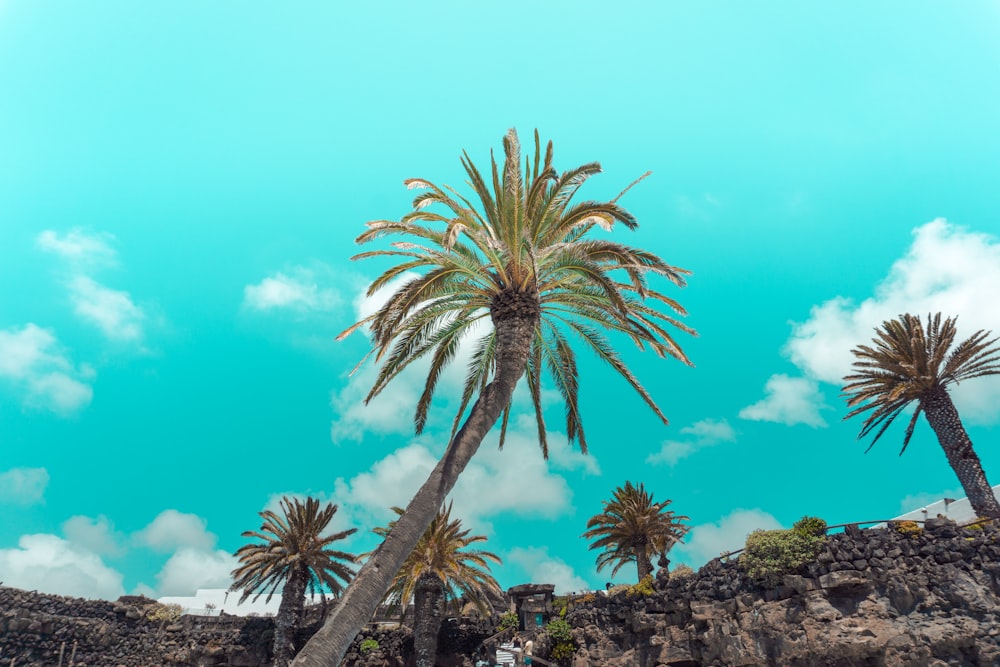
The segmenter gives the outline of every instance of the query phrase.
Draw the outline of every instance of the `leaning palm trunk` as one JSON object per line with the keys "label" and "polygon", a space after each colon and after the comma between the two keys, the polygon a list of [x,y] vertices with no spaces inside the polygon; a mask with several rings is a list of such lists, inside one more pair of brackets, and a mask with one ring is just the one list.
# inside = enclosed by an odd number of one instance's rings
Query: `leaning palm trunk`
{"label": "leaning palm trunk", "polygon": [[443,585],[441,581],[435,575],[424,575],[418,583],[414,596],[414,649],[416,660],[416,667],[434,667],[437,654],[438,635],[440,630],[442,619]]}
{"label": "leaning palm trunk", "polygon": [[972,443],[961,421],[958,413],[950,396],[943,387],[938,387],[928,392],[921,402],[922,407],[928,421],[934,431],[951,467],[955,472],[977,516],[981,517],[1000,518],[1000,504],[987,480],[980,459],[973,449]]}
{"label": "leaning palm trunk", "polygon": [[532,339],[539,319],[536,295],[533,308],[502,320],[496,312],[492,313],[497,336],[496,375],[473,406],[467,419],[450,443],[445,453],[383,541],[359,572],[329,618],[298,655],[293,663],[294,667],[327,667],[340,664],[351,643],[372,616],[402,565],[443,504],[461,473],[478,450],[483,440],[509,403],[518,380],[524,372]]}
{"label": "leaning palm trunk", "polygon": [[278,612],[275,618],[275,637],[273,646],[274,654],[274,667],[288,667],[294,654],[297,631],[301,626],[301,622],[304,606],[304,597],[309,577],[308,571],[297,566],[293,571],[282,591],[282,597]]}

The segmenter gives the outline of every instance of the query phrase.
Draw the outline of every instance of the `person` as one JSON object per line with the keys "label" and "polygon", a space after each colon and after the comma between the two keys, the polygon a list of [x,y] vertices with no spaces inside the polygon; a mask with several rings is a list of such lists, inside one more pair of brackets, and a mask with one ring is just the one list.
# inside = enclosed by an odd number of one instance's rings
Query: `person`
{"label": "person", "polygon": [[523,664],[523,649],[522,640],[519,634],[514,637],[512,644],[513,645],[512,652],[515,658],[515,664]]}
{"label": "person", "polygon": [[524,665],[529,666],[533,664],[533,640],[529,638],[525,643],[523,647],[523,651]]}

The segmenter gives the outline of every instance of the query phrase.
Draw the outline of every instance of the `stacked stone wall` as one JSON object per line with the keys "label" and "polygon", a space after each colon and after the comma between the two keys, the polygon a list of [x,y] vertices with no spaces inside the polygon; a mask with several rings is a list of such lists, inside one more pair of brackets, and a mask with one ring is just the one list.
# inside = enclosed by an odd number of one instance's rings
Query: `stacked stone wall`
{"label": "stacked stone wall", "polygon": [[902,532],[892,527],[830,535],[816,560],[783,577],[782,585],[767,589],[748,577],[735,559],[711,562],[694,575],[657,581],[657,592],[648,596],[630,596],[627,591],[575,605],[568,615],[578,648],[572,667],[653,667],[766,666],[809,667],[1000,666],[1000,533],[994,527],[960,528],[951,522],[931,520],[920,532]]}
{"label": "stacked stone wall", "polygon": [[[902,532],[894,528],[847,532],[829,537],[816,560],[784,576],[780,586],[766,588],[746,576],[736,560],[714,561],[687,577],[659,578],[651,596],[628,591],[574,599],[567,614],[577,651],[565,664],[577,667],[989,667],[1000,665],[1000,532],[995,527],[960,528],[947,521],[930,521],[921,532]],[[151,599],[129,596],[110,602],[61,597],[0,587],[0,667],[71,667],[123,667],[267,667],[274,624],[270,618],[184,616],[172,623],[155,622],[146,618]],[[372,628],[358,636],[345,660],[345,667],[406,667],[412,664],[412,637],[407,629]],[[440,631],[440,667],[471,667],[477,646],[495,630],[491,623],[451,618]],[[320,610],[311,610],[298,642],[304,643],[323,621]],[[536,640],[536,655],[547,656],[544,633]],[[364,639],[377,641],[377,647],[361,651]]]}

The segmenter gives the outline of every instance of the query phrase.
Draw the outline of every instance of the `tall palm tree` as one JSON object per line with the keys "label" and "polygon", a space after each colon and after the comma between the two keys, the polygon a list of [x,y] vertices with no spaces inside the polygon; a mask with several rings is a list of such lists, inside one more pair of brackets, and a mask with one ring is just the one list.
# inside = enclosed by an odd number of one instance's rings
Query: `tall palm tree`
{"label": "tall palm tree", "polygon": [[[416,667],[434,667],[437,651],[437,642],[445,602],[463,597],[474,604],[484,613],[491,607],[490,599],[502,597],[502,590],[490,572],[490,562],[501,564],[501,558],[486,550],[465,550],[470,545],[487,541],[484,535],[469,535],[470,530],[462,530],[461,520],[450,518],[451,504],[438,513],[398,572],[386,598],[404,613],[411,598],[414,605],[414,646],[416,657]],[[373,530],[383,538],[388,535],[395,522]],[[404,510],[394,506],[395,513],[402,517]]]}
{"label": "tall palm tree", "polygon": [[642,483],[635,487],[628,480],[624,486],[614,489],[612,500],[603,502],[604,511],[588,520],[588,529],[582,536],[593,541],[589,549],[602,549],[596,560],[598,571],[609,565],[614,565],[611,575],[616,574],[625,564],[634,562],[637,567],[639,580],[652,573],[652,558],[657,555],[664,554],[686,534],[690,527],[683,524],[690,517],[677,515],[666,508],[672,501],[655,502]]}
{"label": "tall palm tree", "polygon": [[295,636],[301,624],[307,588],[313,596],[318,590],[325,601],[326,591],[339,596],[355,574],[346,563],[356,563],[357,557],[349,553],[331,549],[330,545],[356,532],[356,528],[323,535],[337,510],[336,504],[328,503],[321,508],[319,500],[309,497],[303,501],[285,496],[280,500],[281,516],[270,510],[259,512],[264,521],[259,532],[246,530],[241,536],[261,540],[240,547],[235,554],[242,564],[233,571],[234,582],[229,590],[242,590],[241,603],[253,594],[254,599],[267,592],[267,602],[281,586],[281,602],[275,620],[274,667],[286,667],[294,654]]}
{"label": "tall palm tree", "polygon": [[[413,211],[398,221],[371,221],[358,243],[370,243],[387,236],[403,238],[388,247],[359,254],[356,258],[388,257],[399,262],[371,283],[369,296],[410,270],[424,273],[405,282],[378,311],[343,333],[370,326],[375,359],[382,363],[368,399],[374,397],[415,360],[429,357],[430,370],[415,412],[416,431],[422,431],[442,369],[455,357],[465,336],[482,322],[493,326],[475,342],[450,442],[442,458],[373,557],[366,563],[336,610],[298,656],[296,666],[313,667],[339,662],[390,586],[394,576],[436,514],[486,434],[502,416],[501,443],[510,413],[512,392],[524,374],[535,412],[542,451],[547,452],[541,400],[543,368],[565,400],[567,437],[587,450],[578,401],[579,376],[571,335],[619,373],[665,423],[666,418],[611,345],[603,330],[622,333],[643,349],[690,363],[667,329],[671,327],[694,333],[673,316],[685,312],[676,301],[648,287],[650,273],[683,287],[687,271],[667,264],[653,253],[594,237],[593,232],[610,230],[616,222],[632,230],[638,226],[633,216],[613,201],[570,201],[587,179],[601,170],[595,162],[558,174],[553,167],[551,141],[543,156],[536,131],[534,156],[522,162],[517,133],[512,129],[503,140],[505,159],[501,169],[492,157],[488,182],[465,153],[461,159],[479,208],[447,186],[443,189],[424,179],[405,180],[407,188],[428,190],[414,198]],[[664,306],[671,314],[662,313],[654,306]]]}
{"label": "tall palm tree", "polygon": [[950,465],[958,477],[974,511],[981,517],[1000,518],[1000,506],[987,480],[981,464],[947,389],[949,385],[977,377],[1000,374],[1000,349],[995,345],[997,338],[989,339],[990,333],[981,330],[952,348],[956,335],[955,318],[948,318],[941,322],[941,314],[928,315],[926,330],[919,317],[907,313],[885,322],[875,330],[874,347],[860,345],[852,351],[857,360],[853,364],[856,373],[844,377],[843,393],[851,410],[844,419],[868,412],[858,437],[862,438],[875,431],[869,450],[904,409],[915,402],[916,406],[905,433],[900,455],[906,450],[919,415],[923,413],[934,431]]}

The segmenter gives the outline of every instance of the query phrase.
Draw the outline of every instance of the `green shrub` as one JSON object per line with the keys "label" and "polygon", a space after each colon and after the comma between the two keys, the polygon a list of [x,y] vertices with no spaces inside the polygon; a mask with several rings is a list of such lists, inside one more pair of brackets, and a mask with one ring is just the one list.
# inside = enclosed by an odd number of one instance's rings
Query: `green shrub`
{"label": "green shrub", "polygon": [[651,574],[647,574],[636,584],[629,587],[628,592],[629,597],[647,596],[654,594],[653,577]]}
{"label": "green shrub", "polygon": [[685,564],[681,564],[674,568],[670,573],[670,579],[681,579],[689,577],[695,574],[694,570],[689,566]]}
{"label": "green shrub", "polygon": [[566,615],[568,606],[570,601],[568,596],[558,596],[553,598],[553,608],[559,616],[563,617]]}
{"label": "green shrub", "polygon": [[178,604],[167,604],[155,603],[147,607],[146,614],[146,618],[151,621],[163,624],[167,624],[176,622],[182,614],[182,607]]}
{"label": "green shrub", "polygon": [[515,612],[509,611],[502,614],[497,628],[501,631],[511,629],[517,629],[518,625],[518,618]]}
{"label": "green shrub", "polygon": [[379,645],[378,641],[372,638],[367,638],[361,641],[359,649],[361,654],[366,654],[371,651],[378,649]]}
{"label": "green shrub", "polygon": [[572,640],[572,629],[568,622],[563,619],[557,619],[549,622],[544,628],[551,642],[552,646],[550,656],[553,660],[562,661],[569,659],[573,654],[575,650],[575,646]]}
{"label": "green shrub", "polygon": [[781,583],[783,577],[816,558],[825,540],[825,536],[815,534],[816,524],[809,522],[804,530],[760,530],[752,532],[747,538],[744,552],[739,557],[739,564],[749,577],[766,587],[774,587]]}
{"label": "green shrub", "polygon": [[545,631],[553,641],[560,642],[572,642],[572,632],[571,627],[568,622],[562,619],[557,619],[549,622],[545,627]]}
{"label": "green shrub", "polygon": [[793,525],[793,530],[805,535],[820,537],[825,536],[827,528],[827,522],[821,518],[805,516]]}
{"label": "green shrub", "polygon": [[897,532],[907,537],[915,538],[921,535],[923,531],[922,527],[915,521],[899,521],[894,524],[894,527]]}
{"label": "green shrub", "polygon": [[574,653],[575,649],[572,643],[559,643],[554,646],[550,652],[550,656],[553,660],[560,661],[569,659]]}

